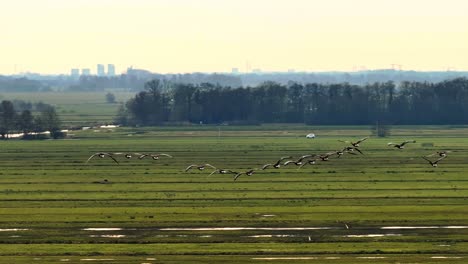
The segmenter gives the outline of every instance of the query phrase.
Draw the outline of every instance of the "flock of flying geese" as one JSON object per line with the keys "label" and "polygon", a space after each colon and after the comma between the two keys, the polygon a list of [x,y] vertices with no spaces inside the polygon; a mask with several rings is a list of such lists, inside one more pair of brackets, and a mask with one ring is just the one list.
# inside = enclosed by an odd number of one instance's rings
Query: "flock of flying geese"
{"label": "flock of flying geese", "polygon": [[[229,169],[220,169],[208,163],[202,164],[192,164],[187,167],[184,172],[194,169],[202,171],[208,168],[213,169],[209,176],[216,173],[221,174],[230,174],[234,175],[234,182],[242,175],[252,176],[257,170],[265,170],[269,168],[279,169],[282,166],[296,165],[300,169],[306,165],[314,165],[318,161],[328,161],[331,157],[336,156],[339,158],[346,153],[353,155],[364,154],[359,148],[361,143],[368,139],[370,137],[365,137],[354,142],[339,140],[341,142],[349,144],[340,150],[324,153],[326,154],[312,154],[304,155],[295,160],[290,156],[281,157],[274,163],[269,163],[264,165],[260,168],[251,169],[241,172],[234,171]],[[162,157],[172,158],[171,155],[164,153],[127,153],[119,152],[115,153],[99,152],[90,156],[86,162],[87,163],[95,157],[103,158],[108,157],[112,159],[115,163],[119,164],[119,163],[115,156],[124,156],[127,160],[136,157],[140,160],[147,157],[157,161]],[[449,151],[438,151],[429,155],[421,157],[429,163],[433,167],[437,167],[439,162],[446,158]],[[401,150],[404,149],[406,144],[417,142],[414,140],[408,140],[399,144],[391,142],[387,144],[390,147],[394,147]],[[434,160],[428,159],[434,156],[438,156],[438,159]],[[109,183],[105,179],[104,182],[98,182],[101,183]]]}

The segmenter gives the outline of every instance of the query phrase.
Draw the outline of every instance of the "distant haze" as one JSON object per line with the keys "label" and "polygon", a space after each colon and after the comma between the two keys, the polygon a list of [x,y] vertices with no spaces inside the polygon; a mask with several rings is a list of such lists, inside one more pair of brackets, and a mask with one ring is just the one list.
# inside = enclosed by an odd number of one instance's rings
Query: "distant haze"
{"label": "distant haze", "polygon": [[115,64],[117,73],[123,72],[130,65],[160,73],[193,72],[228,72],[237,67],[240,72],[255,69],[266,71],[286,71],[291,68],[300,71],[314,71],[380,69],[400,66],[405,70],[468,70],[468,1],[464,0],[238,0],[78,0],[74,1],[52,0],[6,0],[0,2],[0,74],[11,74],[28,71],[53,74],[60,73],[68,74],[71,68],[90,68],[92,73],[96,73],[96,64]]}

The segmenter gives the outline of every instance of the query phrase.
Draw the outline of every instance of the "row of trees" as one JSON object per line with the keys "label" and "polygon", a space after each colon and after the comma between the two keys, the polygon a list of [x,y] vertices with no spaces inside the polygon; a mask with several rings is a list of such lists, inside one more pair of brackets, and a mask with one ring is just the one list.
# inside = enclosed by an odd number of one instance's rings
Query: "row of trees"
{"label": "row of trees", "polygon": [[367,125],[379,122],[383,124],[468,124],[468,80],[462,78],[437,83],[417,82],[404,82],[398,87],[392,82],[376,83],[359,86],[346,83],[330,84],[321,84],[313,83],[307,84],[291,83],[284,85],[272,82],[266,82],[258,86],[233,89],[204,83],[199,85],[187,84],[177,84],[169,91],[160,89],[161,83],[156,79],[145,84],[146,89],[138,94],[121,107],[117,122],[129,125],[157,125],[169,121],[214,124],[226,122],[235,123],[300,123],[330,125]]}
{"label": "row of trees", "polygon": [[[56,138],[61,135],[60,128],[60,121],[54,107],[43,103],[33,105],[36,107],[27,107],[32,105],[28,103],[19,103],[17,100],[15,105],[12,101],[5,100],[0,103],[0,135],[2,139],[7,139],[9,134],[16,132],[23,133],[25,138],[30,137],[30,133],[35,132],[37,133],[46,131],[50,131],[52,137]],[[19,104],[21,106],[26,106],[26,109],[19,110],[14,106]]]}

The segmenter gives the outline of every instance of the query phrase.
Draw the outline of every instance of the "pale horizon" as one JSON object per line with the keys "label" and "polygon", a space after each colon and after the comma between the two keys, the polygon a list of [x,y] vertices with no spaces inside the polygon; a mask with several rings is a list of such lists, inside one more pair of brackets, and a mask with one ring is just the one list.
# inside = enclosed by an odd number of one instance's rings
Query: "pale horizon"
{"label": "pale horizon", "polygon": [[45,74],[69,74],[71,68],[89,68],[94,75],[98,64],[115,64],[117,74],[124,72],[131,66],[160,73],[217,72],[230,72],[232,68],[238,68],[240,72],[255,69],[283,72],[293,69],[298,72],[343,71],[390,69],[392,64],[401,66],[401,70],[431,71],[468,70],[468,61],[465,57],[468,53],[468,2],[461,0],[430,1],[346,0],[317,1],[299,0],[279,1],[257,0],[218,1],[214,0],[162,0],[158,1],[140,0],[91,0],[73,1],[45,0],[17,0],[0,2],[0,23],[2,27],[0,74],[16,74],[22,72],[33,72]]}

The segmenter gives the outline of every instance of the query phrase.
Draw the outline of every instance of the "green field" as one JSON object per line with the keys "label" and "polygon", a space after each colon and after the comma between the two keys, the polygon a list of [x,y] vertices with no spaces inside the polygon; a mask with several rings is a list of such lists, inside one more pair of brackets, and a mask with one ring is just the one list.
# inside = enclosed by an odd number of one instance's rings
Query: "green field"
{"label": "green field", "polygon": [[[62,140],[27,141],[9,140],[0,142],[0,263],[275,263],[468,263],[468,146],[467,127],[393,127],[391,139],[371,138],[363,143],[361,149],[365,155],[347,155],[298,170],[292,167],[260,171],[251,176],[242,176],[236,181],[229,175],[214,174],[208,177],[209,171],[182,171],[190,164],[209,163],[218,167],[241,171],[262,166],[286,155],[321,154],[345,146],[337,139],[358,139],[370,134],[368,127],[316,127],[277,125],[256,127],[225,127],[205,126],[75,131],[72,139]],[[85,163],[89,156],[97,151],[114,152],[163,152],[175,157],[156,160],[118,157],[119,165],[108,159],[97,158]],[[438,150],[453,150],[438,168],[433,168],[420,157]],[[390,141],[398,142],[414,138],[418,143],[408,145],[403,151],[385,146]],[[311,130],[319,136],[312,140],[303,137]],[[93,183],[108,179],[109,184]]]}
{"label": "green field", "polygon": [[107,92],[42,92],[4,93],[0,94],[0,100],[21,100],[34,103],[41,102],[53,105],[56,109],[62,121],[65,126],[74,126],[100,124],[112,123],[114,120],[120,103],[125,102],[136,94],[133,92],[122,92],[110,91],[115,95],[117,103],[111,104],[106,102],[106,96]]}

